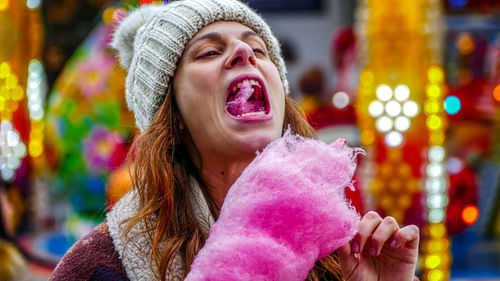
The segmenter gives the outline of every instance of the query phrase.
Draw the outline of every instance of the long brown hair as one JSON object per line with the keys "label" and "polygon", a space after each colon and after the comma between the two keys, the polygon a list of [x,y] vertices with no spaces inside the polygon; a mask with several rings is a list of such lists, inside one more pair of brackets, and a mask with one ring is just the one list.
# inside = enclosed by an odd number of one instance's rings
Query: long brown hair
{"label": "long brown hair", "polygon": [[[207,236],[202,229],[197,220],[190,203],[190,177],[197,180],[206,199],[213,217],[217,219],[219,211],[214,201],[210,196],[197,168],[194,164],[182,139],[182,133],[179,128],[179,114],[170,86],[165,100],[148,129],[134,141],[133,148],[129,154],[128,160],[133,168],[131,172],[133,184],[139,195],[140,207],[136,215],[125,221],[126,226],[124,234],[130,242],[133,237],[128,237],[129,232],[138,222],[145,222],[146,228],[143,233],[147,234],[152,244],[152,251],[150,255],[150,266],[156,265],[159,271],[155,273],[157,279],[164,281],[173,264],[175,256],[180,254],[184,263],[183,278],[187,275],[195,256],[206,240]],[[293,99],[287,96],[285,100],[285,107],[284,130],[289,126],[294,133],[311,138],[315,137],[315,132],[303,117]],[[335,254],[321,259],[310,272],[307,280],[343,280]]]}

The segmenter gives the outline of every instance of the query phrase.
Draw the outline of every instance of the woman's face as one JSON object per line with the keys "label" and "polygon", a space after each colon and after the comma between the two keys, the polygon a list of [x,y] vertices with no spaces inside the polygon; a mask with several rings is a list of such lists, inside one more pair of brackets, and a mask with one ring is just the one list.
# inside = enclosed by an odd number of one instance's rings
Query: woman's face
{"label": "woman's face", "polygon": [[278,70],[269,57],[264,41],[251,29],[237,22],[229,21],[218,21],[203,28],[188,42],[173,80],[174,85],[175,99],[181,114],[182,123],[187,129],[192,140],[202,157],[209,156],[221,157],[225,156],[252,155],[273,140],[281,136],[284,116],[284,104],[285,94]]}

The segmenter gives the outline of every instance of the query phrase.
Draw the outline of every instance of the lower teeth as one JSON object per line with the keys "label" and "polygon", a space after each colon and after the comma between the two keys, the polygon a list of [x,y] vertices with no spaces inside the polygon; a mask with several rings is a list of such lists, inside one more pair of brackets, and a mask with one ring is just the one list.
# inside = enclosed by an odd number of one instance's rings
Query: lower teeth
{"label": "lower teeth", "polygon": [[261,111],[259,112],[252,112],[239,115],[237,116],[241,117],[254,116],[262,115],[265,115],[265,112]]}

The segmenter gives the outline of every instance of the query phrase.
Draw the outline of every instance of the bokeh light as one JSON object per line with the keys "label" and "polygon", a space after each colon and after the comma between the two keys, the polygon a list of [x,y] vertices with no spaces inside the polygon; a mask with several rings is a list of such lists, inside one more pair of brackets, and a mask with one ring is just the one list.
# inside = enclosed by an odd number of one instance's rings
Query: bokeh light
{"label": "bokeh light", "polygon": [[407,116],[408,117],[415,117],[419,112],[419,108],[417,103],[413,101],[410,100],[410,101],[405,102],[403,106],[403,114]]}
{"label": "bokeh light", "polygon": [[493,95],[494,99],[500,102],[500,84],[498,85],[494,88]]}
{"label": "bokeh light", "polygon": [[410,124],[410,119],[404,116],[400,116],[395,119],[395,121],[394,126],[397,131],[403,132],[407,131],[410,127],[411,123]]}
{"label": "bokeh light", "polygon": [[449,96],[445,99],[444,104],[444,108],[447,113],[451,115],[453,115],[459,112],[461,108],[461,102],[459,98],[455,96]]}
{"label": "bokeh light", "polygon": [[401,102],[405,101],[409,98],[410,94],[410,89],[405,85],[398,85],[395,89],[394,93],[396,100],[401,101]]}
{"label": "bokeh light", "polygon": [[386,132],[390,131],[393,127],[393,123],[392,119],[386,116],[382,116],[376,120],[376,127],[378,131],[382,132]]}
{"label": "bokeh light", "polygon": [[344,108],[348,105],[350,100],[348,94],[342,91],[339,92],[335,93],[332,99],[332,104],[333,102],[334,106],[340,109]]}
{"label": "bokeh light", "polygon": [[441,67],[437,66],[433,66],[429,68],[428,73],[428,78],[429,82],[435,84],[439,84],[442,82],[443,82],[444,77],[444,73]]}
{"label": "bokeh light", "polygon": [[402,144],[403,138],[402,134],[399,132],[395,131],[391,131],[385,136],[385,140],[388,146],[395,147],[396,147]]}
{"label": "bokeh light", "polygon": [[9,0],[0,0],[0,11],[6,10],[8,8]]}
{"label": "bokeh light", "polygon": [[468,0],[449,0],[449,4],[454,7],[457,8],[459,8],[465,6],[468,2]]}
{"label": "bokeh light", "polygon": [[399,102],[392,100],[388,102],[387,103],[385,106],[385,110],[388,116],[394,117],[398,116],[401,112],[401,106]]}
{"label": "bokeh light", "polygon": [[385,84],[382,84],[378,86],[376,90],[376,95],[379,100],[383,101],[387,101],[391,99],[393,94],[392,91],[392,90],[389,86]]}
{"label": "bokeh light", "polygon": [[384,109],[384,104],[377,100],[375,100],[371,102],[368,108],[368,110],[369,114],[373,117],[377,117],[381,115],[383,113]]}
{"label": "bokeh light", "polygon": [[479,215],[479,211],[477,206],[473,204],[468,204],[470,205],[466,205],[462,211],[461,215],[462,219],[466,224],[471,225],[475,223]]}

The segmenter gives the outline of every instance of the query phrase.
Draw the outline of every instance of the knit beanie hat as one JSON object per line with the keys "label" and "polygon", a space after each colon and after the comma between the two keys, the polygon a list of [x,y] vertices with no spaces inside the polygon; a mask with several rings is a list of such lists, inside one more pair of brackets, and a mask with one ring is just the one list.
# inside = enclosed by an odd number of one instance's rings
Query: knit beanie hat
{"label": "knit beanie hat", "polygon": [[114,34],[111,46],[116,49],[121,63],[128,71],[126,82],[126,99],[129,109],[134,112],[136,124],[142,133],[147,129],[164,101],[170,81],[174,74],[185,47],[189,40],[203,27],[218,20],[237,21],[250,28],[254,31],[264,40],[271,60],[277,67],[286,95],[289,91],[285,65],[280,53],[279,43],[262,17],[246,5],[236,0],[182,0],[163,5],[149,5],[143,6],[133,11],[121,21]]}

